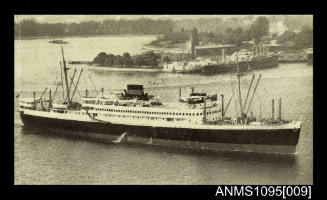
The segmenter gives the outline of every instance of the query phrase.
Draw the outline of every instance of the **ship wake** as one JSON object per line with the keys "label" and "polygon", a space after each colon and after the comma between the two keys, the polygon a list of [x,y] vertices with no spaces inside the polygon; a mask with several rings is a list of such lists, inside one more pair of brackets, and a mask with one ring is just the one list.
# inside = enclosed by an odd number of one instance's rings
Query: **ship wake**
{"label": "ship wake", "polygon": [[126,134],[127,136],[127,132],[125,132],[116,140],[115,140],[111,142],[117,143],[121,143],[123,139],[127,137]]}

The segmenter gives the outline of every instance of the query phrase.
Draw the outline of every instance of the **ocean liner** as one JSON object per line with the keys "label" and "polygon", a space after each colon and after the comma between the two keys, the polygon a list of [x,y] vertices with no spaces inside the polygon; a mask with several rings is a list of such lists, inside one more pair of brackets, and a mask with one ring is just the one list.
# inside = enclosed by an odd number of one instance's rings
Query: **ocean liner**
{"label": "ocean liner", "polygon": [[[55,103],[50,89],[48,98],[42,96],[36,99],[34,92],[34,98],[20,98],[19,105],[21,119],[25,126],[43,127],[69,130],[90,133],[101,133],[112,136],[113,142],[138,143],[143,143],[155,145],[173,146],[214,150],[250,151],[275,153],[294,153],[298,142],[302,123],[298,121],[281,120],[281,100],[279,100],[279,114],[277,118],[274,117],[274,105],[271,119],[257,119],[251,115],[248,115],[253,98],[261,77],[261,73],[254,85],[255,74],[253,75],[245,102],[240,99],[239,106],[241,113],[239,117],[233,118],[225,116],[227,110],[234,95],[229,100],[225,107],[223,95],[202,93],[196,93],[193,88],[191,93],[186,97],[181,97],[181,88],[177,103],[162,102],[155,96],[145,93],[142,85],[127,85],[127,89],[120,93],[114,93],[107,97],[100,91],[97,96],[89,96],[87,90],[80,103],[73,100],[80,77],[83,71],[81,69],[76,85],[72,86],[73,80],[69,85],[65,58],[62,50],[64,79],[66,92],[65,102]],[[237,76],[239,83],[241,77]],[[250,88],[253,92],[250,96]]]}
{"label": "ocean liner", "polygon": [[235,52],[230,56],[226,57],[224,55],[222,56],[223,60],[219,63],[215,65],[206,65],[203,70],[204,73],[209,74],[217,73],[234,72],[238,72],[236,71],[242,72],[255,69],[261,69],[274,67],[278,66],[279,53],[271,52],[267,51],[269,50],[263,50],[266,49],[262,47],[261,49],[262,49],[261,53],[260,53],[253,51],[252,52],[245,49]]}
{"label": "ocean liner", "polygon": [[164,63],[162,71],[168,72],[179,73],[196,73],[211,74],[228,73],[226,72],[232,73],[237,71],[242,72],[250,70],[269,68],[278,66],[279,53],[272,52],[268,52],[265,48],[259,48],[262,49],[261,53],[255,53],[255,51],[251,51],[244,49],[235,52],[229,56],[225,56],[223,52],[221,60],[217,61],[209,59],[198,57],[196,59],[189,61],[178,61],[170,63]]}

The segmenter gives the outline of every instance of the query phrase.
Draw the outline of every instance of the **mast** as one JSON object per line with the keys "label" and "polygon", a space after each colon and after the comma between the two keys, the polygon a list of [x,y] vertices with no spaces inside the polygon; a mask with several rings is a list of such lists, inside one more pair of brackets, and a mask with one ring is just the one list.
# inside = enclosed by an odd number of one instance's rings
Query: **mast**
{"label": "mast", "polygon": [[206,97],[204,97],[204,110],[203,117],[203,121],[205,124],[207,119],[206,118],[207,111],[206,110]]}
{"label": "mast", "polygon": [[183,89],[179,88],[179,101],[183,100],[182,99],[181,97],[182,91],[182,90]]}
{"label": "mast", "polygon": [[51,88],[49,91],[49,110],[52,106],[52,102],[51,93]]}
{"label": "mast", "polygon": [[279,100],[279,118],[278,116],[279,120],[279,123],[281,123],[281,119],[282,121],[281,116],[281,97]]}
{"label": "mast", "polygon": [[223,121],[224,119],[224,96],[225,95],[221,94],[222,101],[221,108],[221,114],[222,116],[221,117]]}
{"label": "mast", "polygon": [[65,96],[64,94],[64,90],[63,81],[62,68],[61,61],[59,62],[60,64],[61,76],[61,80],[62,92],[63,102],[65,99],[64,95]]}
{"label": "mast", "polygon": [[237,65],[237,76],[239,76],[239,70],[238,59],[238,55],[236,59]]}
{"label": "mast", "polygon": [[274,120],[274,99],[272,99],[272,120]]}
{"label": "mast", "polygon": [[68,105],[70,104],[70,100],[69,89],[68,83],[67,72],[66,63],[64,57],[64,55],[63,46],[61,46],[62,53],[63,63],[64,70],[65,80],[67,93]]}
{"label": "mast", "polygon": [[[77,70],[76,67],[73,74],[73,75],[71,79],[70,86],[69,84],[69,89],[68,90],[70,91],[72,86],[75,74]],[[66,97],[66,99],[67,99],[67,98]],[[72,99],[72,98],[71,97],[71,99]]]}
{"label": "mast", "polygon": [[225,49],[222,49],[222,62],[225,62]]}

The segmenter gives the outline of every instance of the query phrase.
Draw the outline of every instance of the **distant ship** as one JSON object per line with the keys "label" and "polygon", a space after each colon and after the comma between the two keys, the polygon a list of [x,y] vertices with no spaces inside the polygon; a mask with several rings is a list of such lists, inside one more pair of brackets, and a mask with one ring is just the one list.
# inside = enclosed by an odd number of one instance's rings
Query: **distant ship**
{"label": "distant ship", "polygon": [[309,48],[305,49],[305,50],[307,58],[308,65],[309,64],[313,64],[313,48]]}
{"label": "distant ship", "polygon": [[162,70],[160,70],[164,72],[181,73],[200,73],[205,72],[205,69],[209,67],[217,66],[217,62],[212,60],[199,57],[195,59],[187,61],[177,61],[163,64]]}
{"label": "distant ship", "polygon": [[242,50],[235,52],[230,56],[226,57],[223,57],[223,61],[219,63],[216,65],[211,65],[205,66],[203,72],[206,73],[210,74],[214,73],[231,72],[238,72],[236,71],[242,72],[250,70],[267,68],[274,67],[278,66],[279,62],[278,63],[279,53],[269,52],[254,53],[245,49],[242,49]]}
{"label": "distant ship", "polygon": [[239,71],[240,72],[257,69],[267,68],[274,67],[278,66],[279,53],[270,52],[262,50],[262,53],[255,53],[250,51],[244,49],[235,52],[229,56],[222,55],[222,60],[218,61],[210,60],[211,59],[200,58],[200,57],[190,61],[181,61],[170,63],[166,63],[163,67],[163,71],[167,71],[177,73],[195,73],[214,74],[225,73],[230,72],[231,73]]}
{"label": "distant ship", "polygon": [[[302,122],[281,120],[281,99],[279,103],[279,116],[274,118],[274,105],[271,119],[256,119],[249,110],[261,77],[259,76],[254,87],[251,87],[256,75],[253,76],[248,91],[253,90],[252,95],[248,94],[244,103],[240,100],[240,115],[234,119],[225,115],[234,94],[225,107],[224,97],[221,93],[221,101],[217,94],[211,94],[194,92],[194,87],[188,96],[182,97],[182,89],[179,90],[179,97],[176,102],[161,102],[158,97],[145,93],[142,85],[129,84],[122,93],[113,93],[109,96],[104,95],[103,91],[96,96],[88,96],[87,90],[81,102],[74,101],[74,97],[83,69],[81,70],[76,84],[69,84],[66,64],[62,48],[64,80],[66,88],[66,100],[59,104],[49,90],[49,98],[43,97],[45,92],[38,98],[34,94],[34,98],[20,98],[19,103],[21,121],[27,126],[41,127],[72,130],[73,131],[104,133],[115,137],[114,142],[140,143],[158,145],[215,150],[247,151],[276,153],[294,153],[298,143]],[[73,77],[71,83],[73,83],[75,71]],[[241,76],[236,76],[240,80]]]}
{"label": "distant ship", "polygon": [[67,41],[59,40],[53,40],[49,41],[49,43],[60,44],[67,44],[68,42]]}

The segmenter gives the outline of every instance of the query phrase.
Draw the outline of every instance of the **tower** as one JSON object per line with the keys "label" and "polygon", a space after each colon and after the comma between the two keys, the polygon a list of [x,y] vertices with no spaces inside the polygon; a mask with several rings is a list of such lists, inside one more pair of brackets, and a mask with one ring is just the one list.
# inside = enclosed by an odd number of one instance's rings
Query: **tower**
{"label": "tower", "polygon": [[193,60],[196,56],[196,51],[195,46],[199,44],[199,42],[197,30],[196,28],[193,28],[191,36],[191,56]]}

